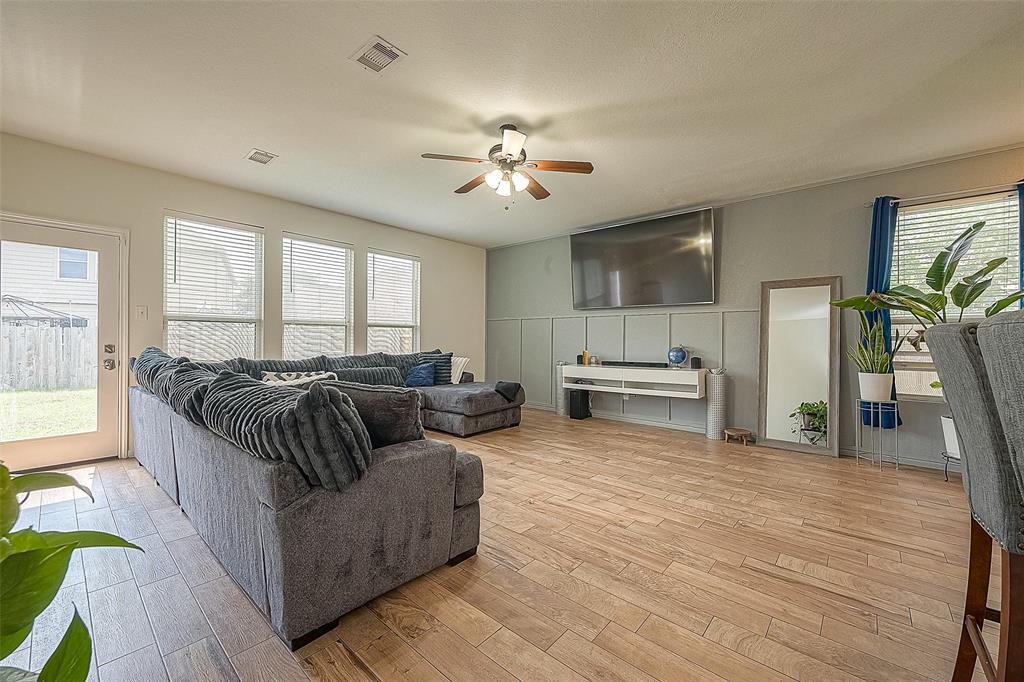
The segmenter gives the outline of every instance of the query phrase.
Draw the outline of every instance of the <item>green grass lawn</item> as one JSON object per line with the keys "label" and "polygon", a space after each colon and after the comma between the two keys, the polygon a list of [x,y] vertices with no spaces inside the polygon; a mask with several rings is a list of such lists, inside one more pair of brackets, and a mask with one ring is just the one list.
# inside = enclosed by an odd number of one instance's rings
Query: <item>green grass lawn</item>
{"label": "green grass lawn", "polygon": [[96,388],[78,389],[1,391],[0,396],[0,441],[4,442],[25,439],[94,431],[97,427],[96,404]]}

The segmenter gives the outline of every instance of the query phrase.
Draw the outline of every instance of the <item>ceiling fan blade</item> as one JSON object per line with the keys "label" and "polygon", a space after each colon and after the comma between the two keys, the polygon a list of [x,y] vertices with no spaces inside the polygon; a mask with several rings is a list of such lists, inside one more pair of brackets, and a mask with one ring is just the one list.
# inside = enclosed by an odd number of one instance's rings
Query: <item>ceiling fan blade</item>
{"label": "ceiling fan blade", "polygon": [[422,158],[429,159],[448,160],[475,163],[484,163],[489,160],[472,157],[452,155],[434,154],[426,153],[421,155]]}
{"label": "ceiling fan blade", "polygon": [[455,193],[464,194],[476,188],[484,182],[486,174],[481,174],[454,191]]}
{"label": "ceiling fan blade", "polygon": [[547,190],[531,176],[527,172],[521,171],[520,172],[529,179],[529,183],[526,188],[526,191],[537,200],[542,200],[550,196],[550,192]]}
{"label": "ceiling fan blade", "polygon": [[527,135],[517,130],[507,128],[503,128],[502,133],[502,147],[501,151],[502,155],[508,158],[515,159],[519,156],[525,142]]}
{"label": "ceiling fan blade", "polygon": [[588,174],[593,172],[594,168],[591,162],[568,161],[548,160],[530,160],[524,166],[532,170],[578,173]]}

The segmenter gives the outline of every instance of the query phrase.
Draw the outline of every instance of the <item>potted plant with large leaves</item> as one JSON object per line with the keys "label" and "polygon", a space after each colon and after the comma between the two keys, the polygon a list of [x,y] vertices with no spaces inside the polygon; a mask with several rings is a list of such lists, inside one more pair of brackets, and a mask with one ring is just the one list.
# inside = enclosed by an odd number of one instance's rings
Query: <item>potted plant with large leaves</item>
{"label": "potted plant with large leaves", "polygon": [[[884,292],[875,292],[831,302],[836,307],[853,309],[862,312],[884,309],[905,312],[913,316],[922,327],[907,339],[915,348],[919,348],[928,328],[937,324],[962,320],[965,310],[975,303],[989,288],[993,281],[992,273],[1007,261],[1007,256],[989,260],[979,270],[956,281],[958,266],[969,251],[974,239],[987,223],[981,221],[970,226],[936,256],[926,274],[925,284],[931,291],[926,292],[916,287],[904,284],[893,287]],[[1024,288],[998,299],[985,308],[984,317],[992,317],[1024,298]],[[950,304],[960,309],[955,319],[949,309]]]}
{"label": "potted plant with large leaves", "polygon": [[[142,551],[139,547],[113,534],[88,530],[39,532],[31,528],[14,531],[22,505],[30,492],[72,486],[79,488],[92,499],[91,491],[70,475],[54,472],[31,473],[12,477],[7,467],[0,462],[0,659],[4,659],[19,648],[31,634],[35,620],[52,602],[62,585],[74,550],[95,547],[120,547]],[[92,646],[88,629],[76,610],[61,640],[38,674],[8,666],[0,666],[0,682],[83,682],[89,675]]]}
{"label": "potted plant with large leaves", "polygon": [[[990,287],[993,281],[992,274],[1007,261],[1007,256],[988,260],[980,269],[956,281],[957,271],[962,260],[968,253],[975,238],[986,225],[983,220],[968,227],[948,246],[938,253],[926,273],[924,284],[930,291],[907,285],[899,285],[880,293],[876,292],[832,302],[836,307],[856,309],[863,318],[866,311],[885,309],[910,313],[921,325],[908,340],[918,351],[928,328],[934,325],[954,321],[949,305],[959,308],[955,321],[962,321],[965,310],[975,303]],[[1024,290],[1017,290],[994,301],[983,310],[986,318],[998,314],[1024,298]],[[947,452],[959,452],[955,430],[944,425],[943,430]],[[932,383],[932,388],[942,388],[938,381]]]}

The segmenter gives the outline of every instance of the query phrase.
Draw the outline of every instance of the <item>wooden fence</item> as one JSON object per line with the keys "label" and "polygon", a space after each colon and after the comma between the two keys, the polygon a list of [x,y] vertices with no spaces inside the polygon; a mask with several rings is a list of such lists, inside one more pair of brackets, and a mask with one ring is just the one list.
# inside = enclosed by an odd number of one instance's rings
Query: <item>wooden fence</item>
{"label": "wooden fence", "polygon": [[85,327],[60,328],[1,325],[0,330],[0,390],[39,390],[95,387],[97,378],[97,341],[95,328]]}

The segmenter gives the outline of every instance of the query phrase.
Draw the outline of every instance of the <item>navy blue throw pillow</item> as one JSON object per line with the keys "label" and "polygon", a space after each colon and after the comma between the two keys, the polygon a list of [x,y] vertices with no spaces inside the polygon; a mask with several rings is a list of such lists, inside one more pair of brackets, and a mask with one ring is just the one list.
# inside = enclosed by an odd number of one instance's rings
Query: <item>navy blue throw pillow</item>
{"label": "navy blue throw pillow", "polygon": [[425,387],[434,385],[435,371],[435,365],[432,363],[424,363],[411,368],[406,376],[405,384],[409,387]]}

